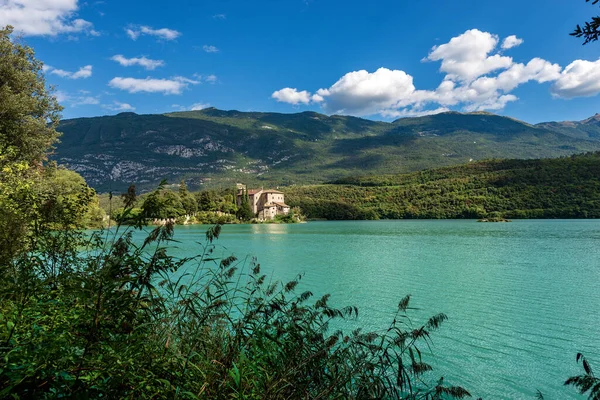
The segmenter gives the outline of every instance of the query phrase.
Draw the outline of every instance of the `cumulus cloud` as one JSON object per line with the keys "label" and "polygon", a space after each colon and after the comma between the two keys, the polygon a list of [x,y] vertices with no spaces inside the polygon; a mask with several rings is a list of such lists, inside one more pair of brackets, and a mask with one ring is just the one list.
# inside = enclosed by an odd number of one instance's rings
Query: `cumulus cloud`
{"label": "cumulus cloud", "polygon": [[205,52],[210,53],[214,53],[219,52],[219,49],[217,47],[210,45],[204,45],[202,48]]}
{"label": "cumulus cloud", "polygon": [[197,111],[211,107],[209,103],[194,103],[190,108],[191,111]]}
{"label": "cumulus cloud", "polygon": [[160,39],[167,40],[173,40],[181,36],[181,33],[175,30],[169,29],[168,28],[154,29],[148,26],[132,26],[125,29],[127,35],[133,40],[137,40],[140,36],[145,35],[154,36]]}
{"label": "cumulus cloud", "polygon": [[45,72],[65,78],[70,79],[83,79],[88,78],[92,76],[92,65],[89,65],[79,68],[79,70],[75,72],[72,72],[60,69],[57,69],[47,65],[43,67],[44,72]]}
{"label": "cumulus cloud", "polygon": [[516,35],[510,35],[503,40],[502,45],[501,44],[502,49],[508,49],[519,46],[520,45],[524,42],[523,39],[519,38],[518,39]]}
{"label": "cumulus cloud", "polygon": [[519,100],[512,92],[518,87],[529,82],[544,83],[553,82],[551,89],[552,96],[567,98],[600,94],[600,59],[596,61],[576,60],[564,69],[558,64],[536,57],[522,63],[502,55],[501,51],[520,45],[524,41],[513,34],[504,39],[501,44],[497,35],[473,29],[451,39],[447,43],[433,47],[424,61],[440,62],[440,72],[444,73],[444,78],[436,89],[426,90],[415,88],[412,76],[404,71],[385,68],[380,68],[372,72],[364,70],[354,71],[345,74],[330,87],[318,89],[313,95],[308,91],[288,87],[274,92],[271,98],[294,105],[319,104],[324,111],[331,113],[362,115],[378,114],[389,118],[394,117],[424,115],[454,109],[464,111],[500,110],[510,103]]}
{"label": "cumulus cloud", "polygon": [[212,74],[207,76],[203,79],[207,82],[212,84],[216,83],[218,79],[216,75]]}
{"label": "cumulus cloud", "polygon": [[571,63],[561,72],[560,76],[552,86],[551,91],[554,96],[565,98],[586,97],[597,95],[600,91],[600,59],[594,61],[576,60]]}
{"label": "cumulus cloud", "polygon": [[332,113],[347,114],[372,114],[380,110],[393,108],[410,99],[415,90],[412,77],[403,71],[380,68],[373,73],[363,70],[347,73],[329,88],[317,90],[317,95],[325,101],[324,108]]}
{"label": "cumulus cloud", "polygon": [[119,54],[112,57],[110,59],[116,62],[123,66],[133,66],[138,65],[148,70],[153,70],[157,68],[165,65],[164,61],[160,60],[155,60],[144,57],[146,56],[139,57],[127,58]]}
{"label": "cumulus cloud", "polygon": [[183,77],[176,77],[168,79],[156,79],[148,77],[144,79],[133,78],[115,77],[109,82],[109,86],[118,89],[124,90],[133,93],[145,92],[150,93],[162,93],[166,95],[171,94],[179,94],[191,84],[198,84],[199,81],[190,79]]}
{"label": "cumulus cloud", "polygon": [[0,4],[0,26],[13,25],[15,30],[29,36],[42,35],[54,36],[65,33],[70,34],[83,32],[92,35],[98,35],[91,22],[76,17],[79,6],[77,0],[57,0],[53,1],[45,0],[3,0]]}
{"label": "cumulus cloud", "polygon": [[289,103],[293,105],[304,104],[309,104],[311,101],[311,94],[306,91],[299,91],[295,88],[290,88],[288,87],[274,92],[271,97],[279,102]]}
{"label": "cumulus cloud", "polygon": [[497,54],[489,55],[496,47],[499,41],[498,36],[487,32],[482,32],[476,29],[472,29],[458,36],[451,39],[448,43],[433,47],[426,60],[431,61],[441,61],[440,71],[447,73],[447,79],[455,79],[467,82],[493,71],[510,67],[512,63],[512,58]]}

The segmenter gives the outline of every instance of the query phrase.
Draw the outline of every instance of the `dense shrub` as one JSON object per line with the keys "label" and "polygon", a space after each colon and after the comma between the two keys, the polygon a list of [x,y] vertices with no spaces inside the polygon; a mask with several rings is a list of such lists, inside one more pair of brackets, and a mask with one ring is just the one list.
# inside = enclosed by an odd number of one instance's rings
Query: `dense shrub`
{"label": "dense shrub", "polygon": [[65,397],[218,398],[272,399],[305,398],[440,398],[446,396],[459,398],[469,395],[463,388],[444,386],[441,381],[425,384],[422,380],[431,367],[421,359],[420,347],[429,343],[430,335],[447,317],[437,314],[422,325],[413,327],[405,316],[409,306],[409,296],[400,301],[397,315],[385,333],[355,331],[348,334],[330,329],[332,321],[356,316],[358,311],[355,307],[331,308],[328,295],[313,301],[313,293],[296,291],[301,277],[287,283],[269,282],[256,261],[244,266],[233,257],[217,260],[213,255],[220,229],[218,224],[207,232],[206,244],[199,246],[197,256],[177,259],[169,255],[167,249],[173,237],[172,224],[154,229],[142,245],[132,242],[132,227],[128,227],[113,240],[106,239],[115,232],[98,232],[90,239],[75,231],[60,231],[62,247],[40,248],[15,260],[0,276],[0,398],[10,395],[22,398]]}

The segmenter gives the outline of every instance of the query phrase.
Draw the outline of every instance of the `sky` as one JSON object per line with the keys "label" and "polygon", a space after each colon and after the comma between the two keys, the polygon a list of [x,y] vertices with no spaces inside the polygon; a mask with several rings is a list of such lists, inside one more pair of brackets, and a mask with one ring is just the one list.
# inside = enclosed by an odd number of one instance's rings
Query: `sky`
{"label": "sky", "polygon": [[575,26],[600,13],[600,7],[581,0],[505,0],[501,2],[465,0],[394,1],[312,0],[174,0],[168,1],[145,0],[0,0],[0,25],[13,25],[20,40],[34,48],[37,57],[44,62],[45,76],[64,108],[63,118],[109,115],[130,111],[142,114],[203,109],[209,107],[230,110],[292,113],[306,111],[350,115],[388,121],[407,116],[415,116],[447,111],[488,111],[534,123],[545,121],[581,120],[600,112],[600,42],[582,45],[583,40],[568,36]]}

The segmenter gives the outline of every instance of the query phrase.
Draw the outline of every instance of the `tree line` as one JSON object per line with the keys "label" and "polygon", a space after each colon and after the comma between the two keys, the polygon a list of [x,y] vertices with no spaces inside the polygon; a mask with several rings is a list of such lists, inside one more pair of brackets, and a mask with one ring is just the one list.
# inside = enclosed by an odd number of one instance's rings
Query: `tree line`
{"label": "tree line", "polygon": [[414,219],[477,218],[499,217],[508,218],[600,218],[600,152],[553,159],[529,160],[491,160],[474,162],[460,166],[441,168],[400,175],[376,175],[345,178],[325,185],[300,186],[285,188],[286,200],[291,205],[301,207],[308,218],[341,219]]}

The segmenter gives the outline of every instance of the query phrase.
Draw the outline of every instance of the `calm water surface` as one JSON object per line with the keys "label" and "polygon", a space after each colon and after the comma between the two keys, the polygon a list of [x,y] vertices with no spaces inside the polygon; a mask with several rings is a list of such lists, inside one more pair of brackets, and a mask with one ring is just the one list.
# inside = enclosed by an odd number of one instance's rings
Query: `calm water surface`
{"label": "calm water surface", "polygon": [[[317,296],[331,292],[334,305],[357,305],[360,311],[358,323],[369,329],[383,329],[389,325],[399,299],[408,294],[412,295],[412,305],[421,308],[412,315],[420,322],[437,312],[444,312],[450,318],[433,337],[434,345],[427,359],[433,364],[435,376],[444,376],[446,381],[464,386],[475,396],[505,399],[534,398],[537,388],[549,399],[579,398],[573,389],[562,387],[564,380],[582,369],[575,362],[576,352],[583,352],[600,371],[600,220],[525,220],[508,223],[482,223],[460,220],[410,221],[366,221],[314,222],[292,225],[224,225],[219,243],[224,246],[223,255],[235,254],[239,258],[256,256],[265,272],[277,279],[290,280],[300,273],[306,273],[298,291],[310,290]],[[181,241],[175,253],[189,255],[197,250],[196,241],[204,241],[205,226],[177,227],[175,238]]]}

